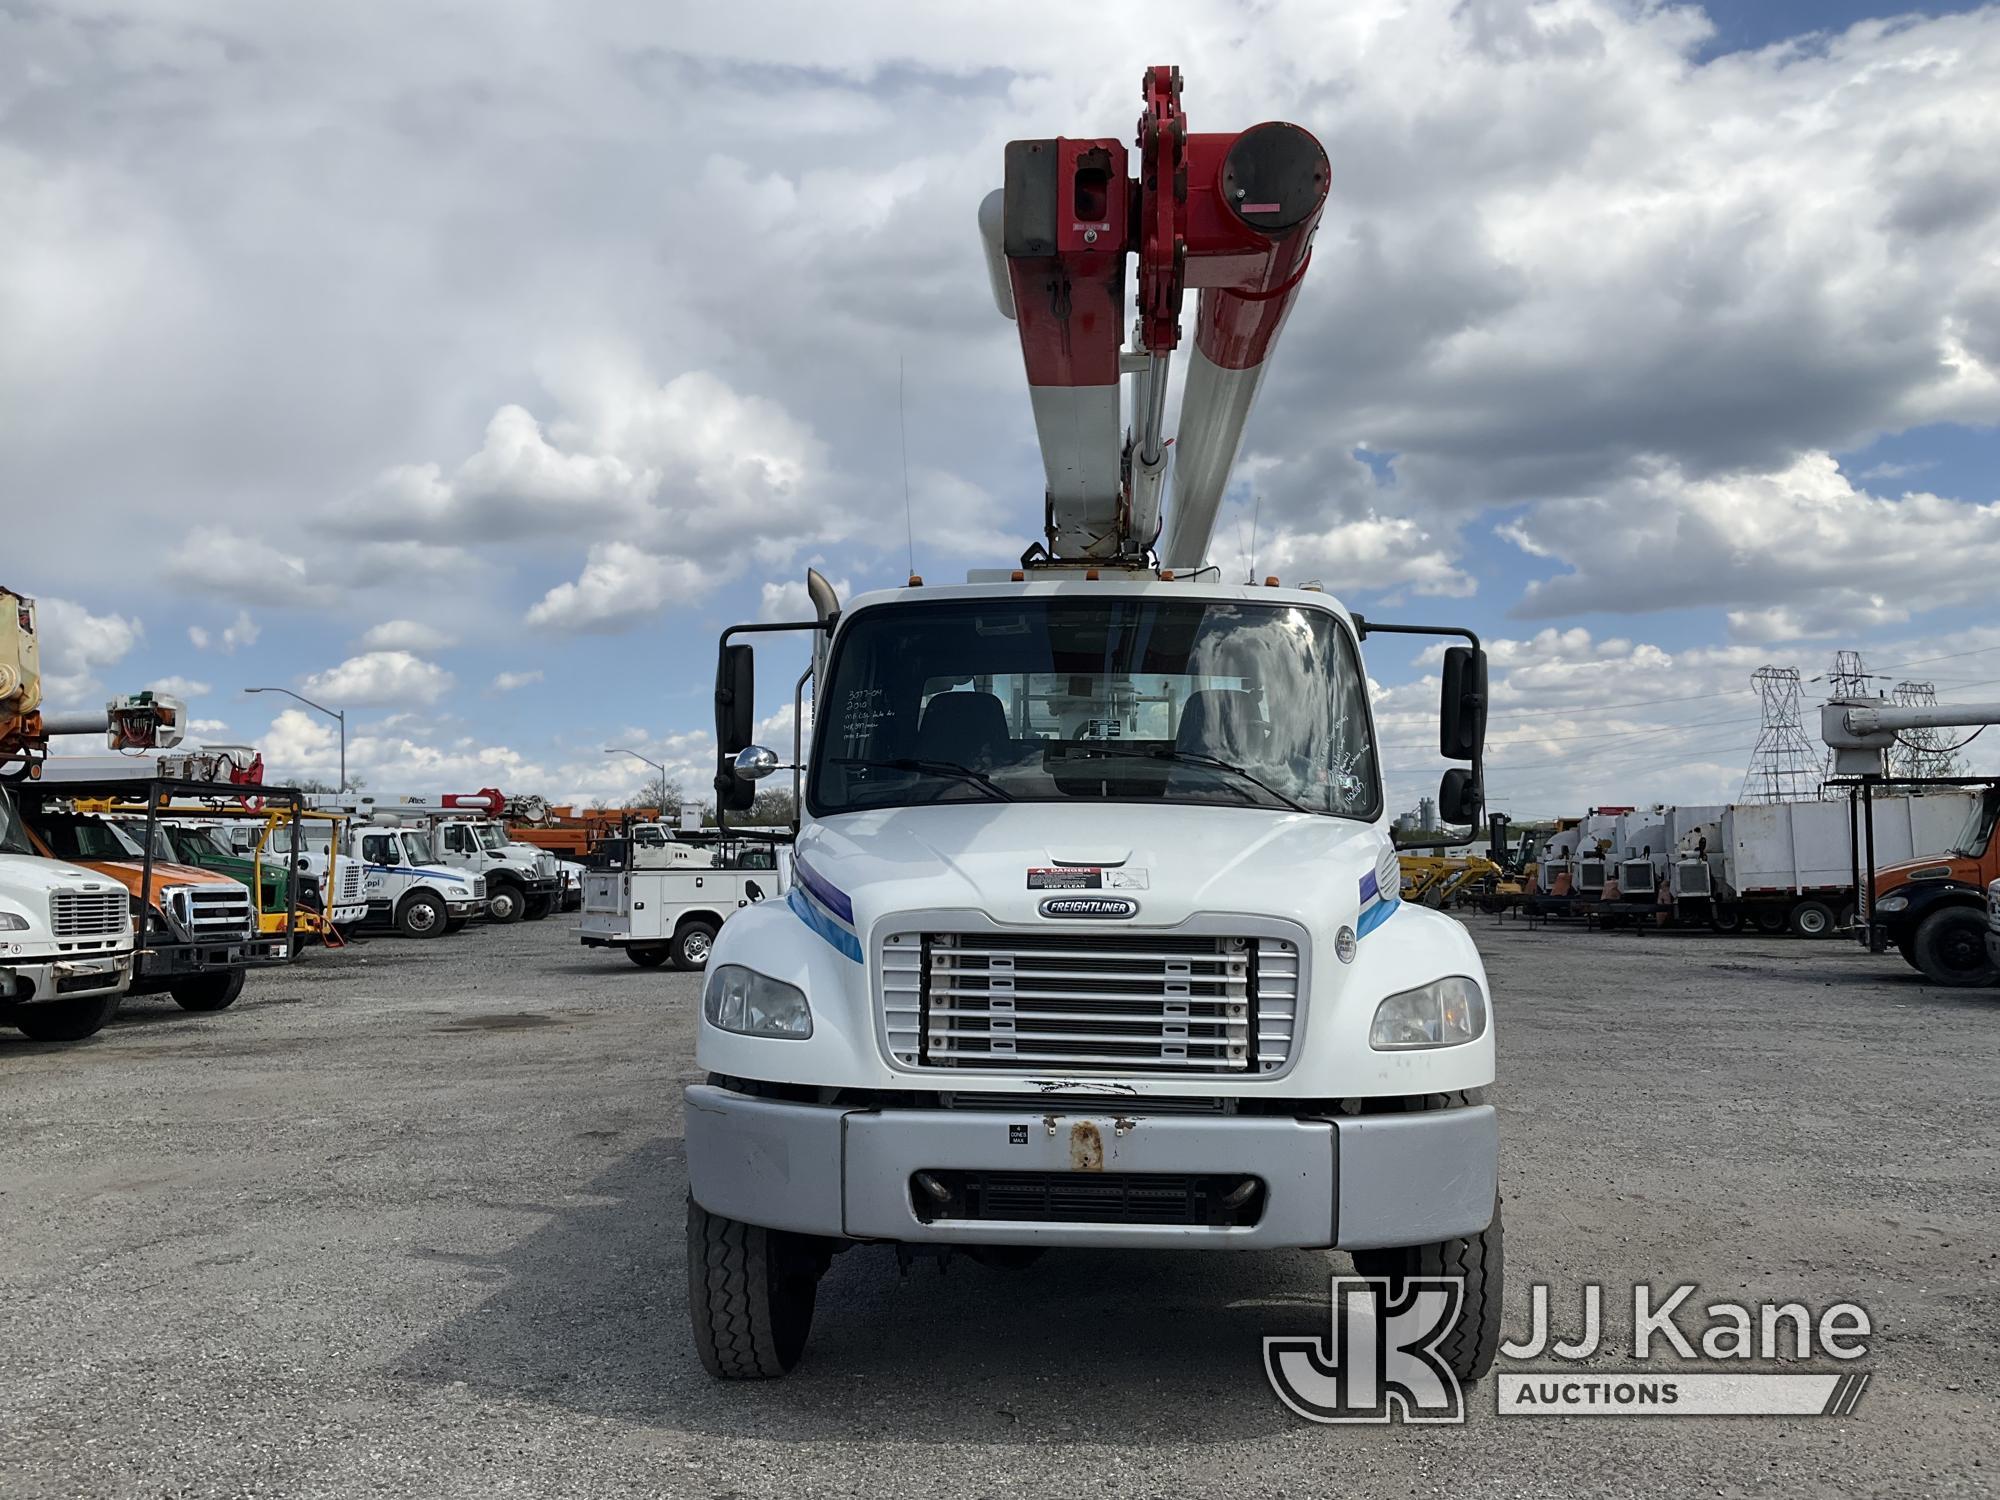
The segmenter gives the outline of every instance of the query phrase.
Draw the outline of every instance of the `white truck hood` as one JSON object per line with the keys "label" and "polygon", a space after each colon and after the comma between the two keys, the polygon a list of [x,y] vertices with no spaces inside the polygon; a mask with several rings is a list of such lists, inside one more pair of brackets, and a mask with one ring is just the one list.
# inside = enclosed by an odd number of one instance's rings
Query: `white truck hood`
{"label": "white truck hood", "polygon": [[22,855],[0,855],[0,893],[12,896],[46,896],[58,890],[81,889],[95,891],[121,890],[122,886],[98,873],[53,859]]}
{"label": "white truck hood", "polygon": [[1194,915],[1231,911],[1292,919],[1328,941],[1341,925],[1358,925],[1364,908],[1397,894],[1399,876],[1393,848],[1383,827],[1330,817],[1229,806],[1044,803],[967,803],[844,814],[807,827],[796,847],[801,883],[835,910],[850,904],[854,931],[864,936],[880,917],[898,911],[959,909],[983,912],[1004,925],[1045,921],[1040,904],[1049,897],[1098,893],[1136,900],[1139,909],[1125,922],[1138,927],[1171,927]]}

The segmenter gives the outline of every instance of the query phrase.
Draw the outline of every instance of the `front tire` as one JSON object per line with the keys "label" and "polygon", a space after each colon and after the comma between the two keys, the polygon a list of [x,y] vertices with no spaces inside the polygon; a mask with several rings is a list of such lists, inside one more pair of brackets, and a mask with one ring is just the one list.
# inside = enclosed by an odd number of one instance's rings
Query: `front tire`
{"label": "front tire", "polygon": [[554,912],[556,905],[556,896],[548,894],[530,895],[526,901],[524,916],[526,920],[533,921],[543,920]]}
{"label": "front tire", "polygon": [[1475,1382],[1489,1371],[1498,1349],[1504,1281],[1504,1237],[1500,1207],[1497,1198],[1491,1223],[1478,1234],[1425,1245],[1354,1251],[1351,1256],[1360,1275],[1387,1278],[1392,1299],[1400,1293],[1403,1279],[1409,1276],[1463,1278],[1464,1300],[1456,1326],[1437,1346],[1438,1353],[1463,1383]]}
{"label": "front tire", "polygon": [[171,981],[168,992],[184,1010],[195,1012],[219,1011],[232,1005],[243,990],[246,974],[242,969],[191,976]]}
{"label": "front tire", "polygon": [[521,921],[525,913],[526,897],[518,887],[506,884],[496,884],[490,889],[487,919],[499,925],[510,925]]}
{"label": "front tire", "polygon": [[76,998],[23,1006],[11,1012],[1,1024],[14,1026],[32,1040],[42,1042],[67,1042],[83,1040],[99,1031],[116,1013],[121,996],[113,994],[106,996]]}
{"label": "front tire", "polygon": [[803,1237],[742,1223],[709,1213],[689,1197],[687,1224],[687,1255],[690,1316],[697,1350],[707,1373],[719,1379],[771,1379],[787,1374],[797,1365],[809,1335],[824,1260]]}
{"label": "front tire", "polygon": [[433,896],[420,891],[407,898],[398,910],[395,919],[395,926],[402,935],[412,938],[428,939],[443,935],[447,928],[447,914],[442,904]]}
{"label": "front tire", "polygon": [[1743,916],[1741,909],[1732,904],[1712,904],[1708,920],[1708,924],[1712,930],[1720,934],[1732,934],[1740,931],[1743,924]]}
{"label": "front tire", "polygon": [[675,965],[684,970],[699,971],[705,969],[718,929],[714,924],[704,921],[689,921],[676,932],[671,951]]}
{"label": "front tire", "polygon": [[1918,926],[1912,945],[1912,960],[1923,975],[1933,983],[1950,987],[1973,987],[1993,983],[1998,976],[1984,945],[1987,922],[1981,910],[1968,906],[1948,906],[1929,913]]}
{"label": "front tire", "polygon": [[1832,907],[1815,899],[1799,901],[1791,910],[1788,920],[1789,929],[1795,936],[1812,939],[1824,938],[1832,933],[1836,925],[1836,918]]}

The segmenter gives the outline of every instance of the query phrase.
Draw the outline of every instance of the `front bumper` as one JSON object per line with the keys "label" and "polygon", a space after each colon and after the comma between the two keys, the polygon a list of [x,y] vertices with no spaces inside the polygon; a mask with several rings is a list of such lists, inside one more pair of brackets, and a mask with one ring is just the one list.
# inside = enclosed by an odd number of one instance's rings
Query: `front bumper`
{"label": "front bumper", "polygon": [[[856,1109],[756,1098],[707,1084],[686,1088],[686,1149],[691,1195],[710,1213],[765,1227],[846,1239],[942,1243],[1177,1248],[1378,1247],[1423,1244],[1479,1232],[1492,1220],[1497,1182],[1497,1121],[1491,1106],[1353,1117],[1118,1115],[1066,1108],[1003,1110]],[[922,1218],[916,1209],[911,1178],[919,1172],[1255,1175],[1265,1187],[1255,1223],[1228,1225]]]}
{"label": "front bumper", "polygon": [[155,983],[180,977],[232,969],[284,964],[291,960],[288,941],[281,933],[242,939],[218,940],[206,939],[184,942],[150,942],[139,950],[135,981]]}
{"label": "front bumper", "polygon": [[489,903],[483,898],[458,901],[446,901],[447,918],[454,920],[481,917],[487,912]]}
{"label": "front bumper", "polygon": [[43,961],[0,961],[0,1004],[25,1004],[105,995],[123,990],[130,980],[135,957],[130,949],[121,952]]}

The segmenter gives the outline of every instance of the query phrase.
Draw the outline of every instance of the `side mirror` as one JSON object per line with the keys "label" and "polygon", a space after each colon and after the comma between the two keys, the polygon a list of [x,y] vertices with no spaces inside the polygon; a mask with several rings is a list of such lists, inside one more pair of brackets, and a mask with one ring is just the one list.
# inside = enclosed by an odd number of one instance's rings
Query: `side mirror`
{"label": "side mirror", "polygon": [[753,745],[743,748],[734,758],[733,769],[736,776],[752,782],[762,780],[778,770],[783,769],[776,752],[766,747]]}
{"label": "side mirror", "polygon": [[746,644],[725,645],[720,652],[714,697],[718,768],[714,783],[720,809],[726,812],[746,811],[754,804],[755,784],[738,775],[734,757],[749,745],[754,729],[754,648]]}
{"label": "side mirror", "polygon": [[755,689],[754,684],[754,648],[748,645],[736,644],[721,648],[715,692],[716,738],[723,754],[732,755],[750,744],[754,730]]}
{"label": "side mirror", "polygon": [[1483,805],[1483,791],[1473,772],[1463,768],[1452,768],[1443,775],[1437,800],[1440,821],[1451,824],[1477,825]]}
{"label": "side mirror", "polygon": [[[1484,652],[1471,646],[1448,647],[1444,655],[1441,698],[1440,754],[1447,759],[1477,762],[1482,755],[1487,713],[1487,664]],[[1464,817],[1452,814],[1450,821],[1463,822]]]}

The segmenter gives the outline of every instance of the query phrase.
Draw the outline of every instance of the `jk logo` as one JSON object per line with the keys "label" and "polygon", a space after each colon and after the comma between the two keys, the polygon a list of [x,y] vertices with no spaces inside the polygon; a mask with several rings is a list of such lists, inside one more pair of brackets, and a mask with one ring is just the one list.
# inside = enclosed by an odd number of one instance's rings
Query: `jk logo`
{"label": "jk logo", "polygon": [[1327,1338],[1268,1337],[1263,1341],[1266,1374],[1281,1401],[1298,1415],[1320,1423],[1463,1423],[1465,1406],[1458,1379],[1436,1348],[1456,1325],[1464,1300],[1463,1281],[1457,1278],[1404,1278],[1399,1296],[1392,1300],[1384,1279],[1338,1276],[1331,1280],[1331,1330]]}

